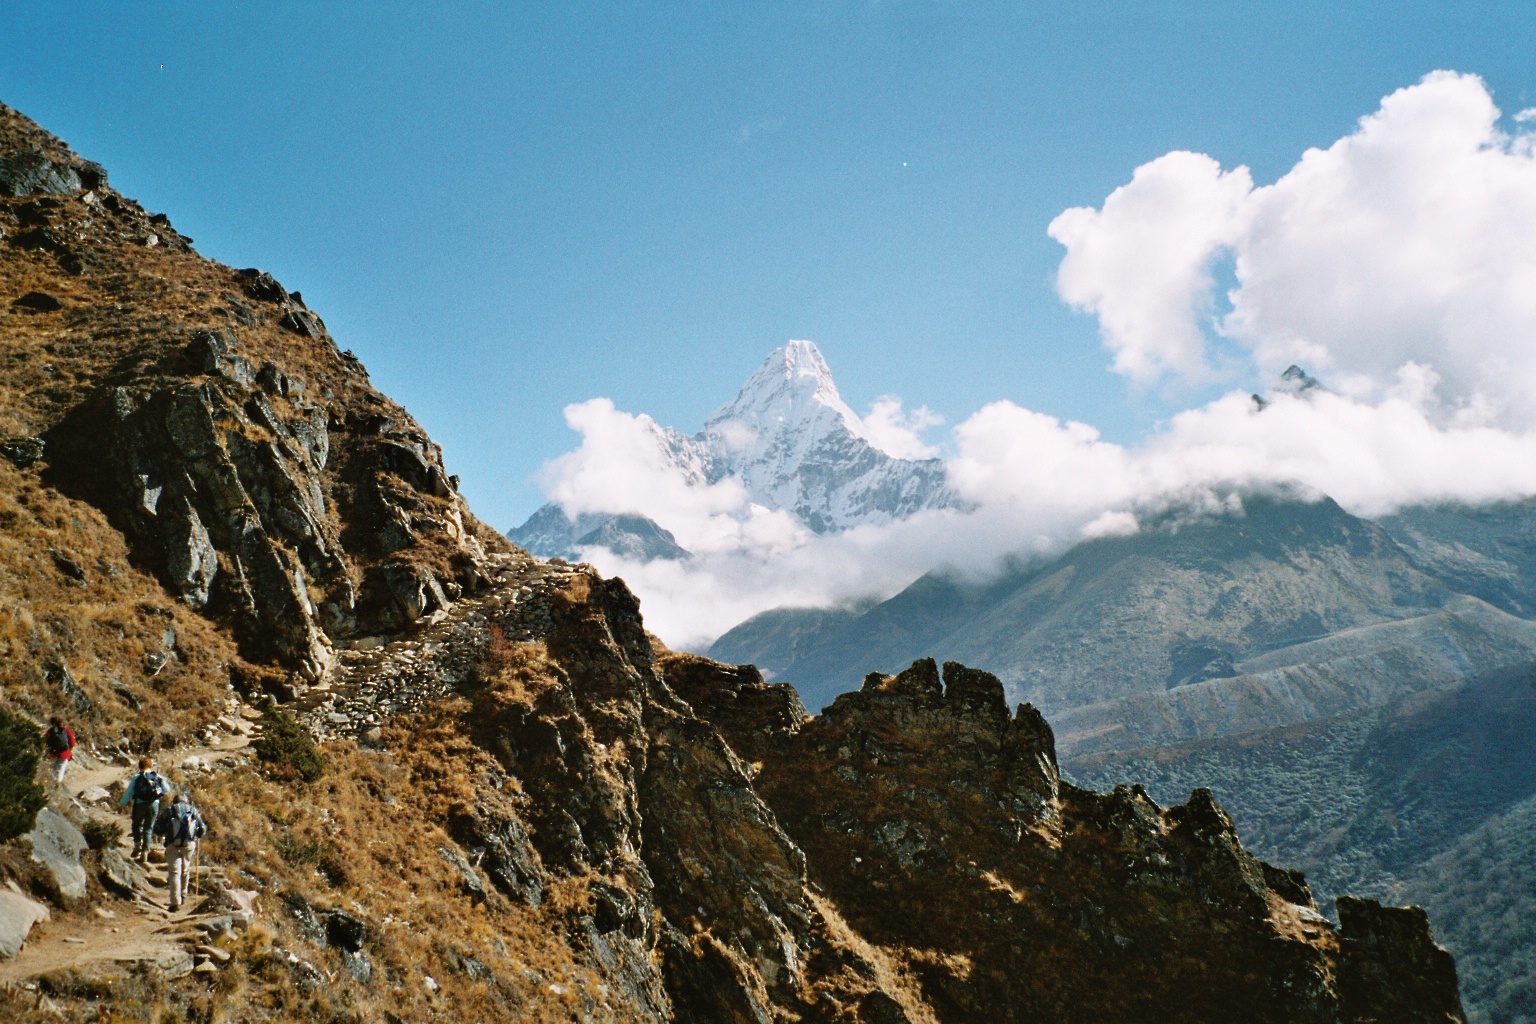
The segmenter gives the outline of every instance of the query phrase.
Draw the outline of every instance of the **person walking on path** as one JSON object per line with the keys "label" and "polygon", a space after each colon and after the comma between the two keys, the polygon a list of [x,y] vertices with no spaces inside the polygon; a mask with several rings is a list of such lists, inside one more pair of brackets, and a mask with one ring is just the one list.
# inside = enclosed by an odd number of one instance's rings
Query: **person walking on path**
{"label": "person walking on path", "polygon": [[190,803],[185,794],[178,793],[169,806],[161,810],[156,820],[154,832],[165,840],[169,894],[169,910],[178,911],[191,889],[194,863],[198,840],[206,833],[207,827],[199,811]]}
{"label": "person walking on path", "polygon": [[55,716],[50,719],[50,725],[44,733],[44,742],[47,758],[55,762],[54,773],[56,782],[62,787],[65,776],[70,764],[76,743],[75,734],[62,718]]}
{"label": "person walking on path", "polygon": [[161,799],[168,787],[165,782],[153,769],[153,760],[146,756],[139,760],[139,772],[130,779],[119,802],[119,808],[132,805],[131,833],[133,844],[132,859],[147,863],[153,830],[158,819]]}

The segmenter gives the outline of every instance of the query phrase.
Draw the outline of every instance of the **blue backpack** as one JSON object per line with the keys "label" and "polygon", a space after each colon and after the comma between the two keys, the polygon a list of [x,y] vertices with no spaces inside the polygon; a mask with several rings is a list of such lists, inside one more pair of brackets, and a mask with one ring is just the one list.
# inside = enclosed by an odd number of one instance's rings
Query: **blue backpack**
{"label": "blue backpack", "polygon": [[177,844],[193,842],[201,836],[202,830],[196,811],[189,805],[185,805],[183,809],[175,815],[171,825],[170,841]]}
{"label": "blue backpack", "polygon": [[159,799],[164,795],[166,788],[164,781],[153,771],[140,772],[135,781],[133,799],[137,802],[148,803]]}

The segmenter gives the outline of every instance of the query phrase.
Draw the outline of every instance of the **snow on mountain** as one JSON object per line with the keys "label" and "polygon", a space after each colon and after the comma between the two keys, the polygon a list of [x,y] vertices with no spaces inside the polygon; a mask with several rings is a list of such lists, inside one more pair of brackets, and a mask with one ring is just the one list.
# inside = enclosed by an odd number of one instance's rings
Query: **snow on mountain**
{"label": "snow on mountain", "polygon": [[[816,534],[837,533],[859,525],[888,523],[927,508],[957,507],[961,502],[947,484],[942,460],[896,458],[877,448],[859,417],[841,398],[825,360],[812,341],[792,341],[771,353],[733,400],[709,416],[702,431],[692,436],[658,425],[649,427],[644,459],[662,458],[691,485],[706,486],[733,479],[743,487],[750,503],[763,509],[788,512]],[[509,535],[513,541],[542,556],[569,555],[595,534],[610,548],[626,528],[609,524],[615,516],[587,511],[573,518],[553,503],[543,507]]]}

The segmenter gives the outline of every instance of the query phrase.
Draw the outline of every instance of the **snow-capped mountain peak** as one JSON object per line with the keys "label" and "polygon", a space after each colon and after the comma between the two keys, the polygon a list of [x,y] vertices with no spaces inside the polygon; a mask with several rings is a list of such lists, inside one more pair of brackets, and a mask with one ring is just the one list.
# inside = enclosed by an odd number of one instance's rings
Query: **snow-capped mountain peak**
{"label": "snow-capped mountain peak", "polygon": [[[814,342],[795,340],[772,352],[730,402],[711,415],[700,433],[691,437],[658,425],[654,434],[665,459],[690,486],[709,486],[729,478],[739,481],[749,498],[747,508],[788,511],[815,533],[835,533],[862,524],[902,519],[924,509],[957,507],[959,501],[948,487],[943,464],[937,459],[895,458],[872,443],[862,421],[841,398],[828,366]],[[548,505],[509,536],[539,555],[568,554],[584,537],[613,550],[608,534],[623,532],[620,526],[601,533],[600,523],[610,517],[591,512],[572,518],[556,505]],[[671,524],[654,521],[663,531]]]}
{"label": "snow-capped mountain peak", "polygon": [[716,411],[705,421],[705,432],[729,435],[726,440],[737,440],[748,432],[759,436],[812,431],[819,435],[834,424],[841,424],[848,432],[860,437],[865,435],[859,418],[841,398],[827,363],[814,342],[794,340],[772,352],[741,388],[734,400]]}

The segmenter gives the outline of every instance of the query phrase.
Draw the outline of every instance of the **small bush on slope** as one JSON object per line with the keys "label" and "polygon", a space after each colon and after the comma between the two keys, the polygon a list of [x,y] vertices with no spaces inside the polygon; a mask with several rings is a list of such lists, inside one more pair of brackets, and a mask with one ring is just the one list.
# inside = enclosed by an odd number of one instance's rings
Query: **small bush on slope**
{"label": "small bush on slope", "polygon": [[257,757],[281,770],[287,769],[306,782],[315,782],[326,772],[326,762],[307,730],[292,715],[274,708],[267,713],[263,721],[263,734],[254,746]]}
{"label": "small bush on slope", "polygon": [[47,802],[47,796],[35,779],[42,752],[42,742],[37,728],[22,716],[0,709],[0,842],[9,841],[31,830],[38,812]]}

